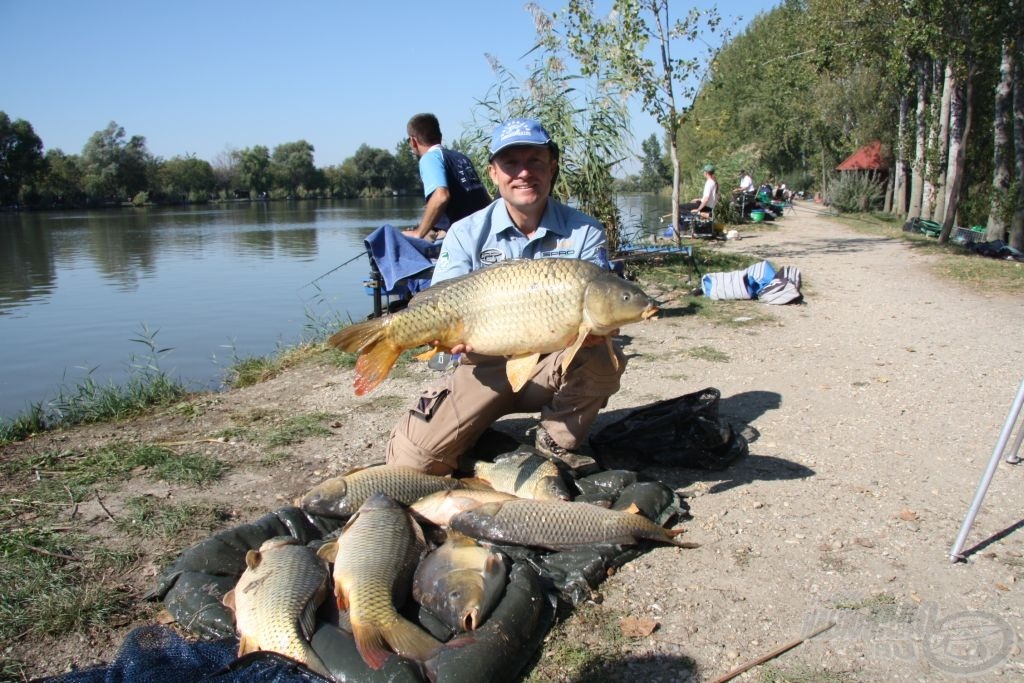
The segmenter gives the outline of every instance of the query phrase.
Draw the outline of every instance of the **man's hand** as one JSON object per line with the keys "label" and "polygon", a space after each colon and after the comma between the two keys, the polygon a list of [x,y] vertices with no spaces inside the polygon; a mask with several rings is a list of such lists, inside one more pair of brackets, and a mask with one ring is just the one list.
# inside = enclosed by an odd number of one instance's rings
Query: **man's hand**
{"label": "man's hand", "polygon": [[[467,344],[460,343],[453,346],[449,350],[452,355],[457,355],[466,352],[472,352],[473,348]],[[439,340],[435,340],[430,343],[431,346],[443,348]]]}
{"label": "man's hand", "polygon": [[583,348],[588,348],[605,344],[609,338],[613,337],[618,335],[620,330],[617,328],[611,331],[610,331],[608,335],[600,335],[588,334],[581,346]]}

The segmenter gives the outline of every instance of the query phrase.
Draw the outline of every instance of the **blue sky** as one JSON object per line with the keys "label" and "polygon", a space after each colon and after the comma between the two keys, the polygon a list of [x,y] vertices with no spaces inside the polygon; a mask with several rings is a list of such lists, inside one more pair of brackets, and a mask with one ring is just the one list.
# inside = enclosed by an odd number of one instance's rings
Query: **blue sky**
{"label": "blue sky", "polygon": [[[27,119],[46,147],[77,154],[90,136],[114,120],[130,135],[144,135],[150,153],[165,158],[185,154],[212,161],[227,150],[305,140],[314,145],[316,166],[339,164],[364,143],[392,151],[404,134],[405,121],[415,112],[430,111],[439,117],[446,140],[458,138],[478,99],[484,99],[496,81],[485,55],[489,53],[520,75],[528,64],[522,57],[534,43],[533,19],[521,0],[443,0],[433,3],[392,0],[195,1],[61,0],[0,0],[0,25],[4,26],[0,63],[7,65],[0,86],[0,109],[12,119]],[[717,7],[736,36],[757,13],[774,8],[781,0],[678,2],[675,11],[680,17],[692,6]],[[651,117],[634,105],[633,128],[636,149],[658,127]],[[536,3],[548,11],[562,9],[565,0],[540,0]]]}

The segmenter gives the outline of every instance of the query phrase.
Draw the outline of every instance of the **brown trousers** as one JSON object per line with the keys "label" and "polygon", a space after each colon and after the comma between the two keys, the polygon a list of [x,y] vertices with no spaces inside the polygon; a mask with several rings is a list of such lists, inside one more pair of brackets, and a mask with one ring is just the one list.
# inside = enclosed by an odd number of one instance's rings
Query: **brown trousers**
{"label": "brown trousers", "polygon": [[431,474],[447,475],[457,469],[459,458],[473,446],[486,429],[503,416],[514,413],[540,412],[540,424],[560,446],[571,450],[583,443],[599,411],[619,388],[626,360],[618,346],[614,346],[618,367],[613,365],[606,345],[579,349],[566,373],[560,369],[564,351],[548,354],[541,357],[530,379],[519,392],[513,393],[507,378],[504,359],[470,354],[450,373],[424,391],[401,418],[391,434],[386,453],[387,463],[412,466]]}

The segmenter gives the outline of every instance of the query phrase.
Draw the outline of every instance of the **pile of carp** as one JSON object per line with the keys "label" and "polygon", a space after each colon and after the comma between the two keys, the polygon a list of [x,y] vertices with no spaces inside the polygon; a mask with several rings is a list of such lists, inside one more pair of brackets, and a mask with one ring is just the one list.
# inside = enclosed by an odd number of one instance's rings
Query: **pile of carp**
{"label": "pile of carp", "polygon": [[[311,642],[324,606],[334,609],[327,598],[333,591],[337,631],[349,633],[364,664],[377,672],[397,654],[431,680],[445,652],[457,651],[475,640],[511,583],[509,550],[520,546],[533,552],[566,551],[596,547],[636,546],[649,542],[695,547],[676,538],[684,530],[664,528],[632,504],[621,510],[582,491],[570,492],[565,480],[578,489],[578,481],[564,475],[555,463],[526,447],[494,461],[477,461],[470,476],[459,478],[428,475],[412,468],[390,465],[372,465],[320,483],[295,503],[307,515],[348,520],[337,534],[329,536],[318,548],[287,536],[271,538],[246,553],[244,572],[222,601],[232,612],[239,641],[239,656],[256,651],[272,651],[297,661],[328,679],[337,679]],[[455,634],[445,643],[407,617],[409,595],[421,609],[429,612]]]}

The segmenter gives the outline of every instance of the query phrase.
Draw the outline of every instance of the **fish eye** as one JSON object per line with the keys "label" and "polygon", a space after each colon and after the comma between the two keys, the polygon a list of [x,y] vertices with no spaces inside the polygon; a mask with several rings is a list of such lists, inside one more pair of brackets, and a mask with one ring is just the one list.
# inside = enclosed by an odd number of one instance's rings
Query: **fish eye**
{"label": "fish eye", "polygon": [[624,302],[628,302],[631,298],[631,293],[627,292],[626,292],[622,294],[622,299]]}

